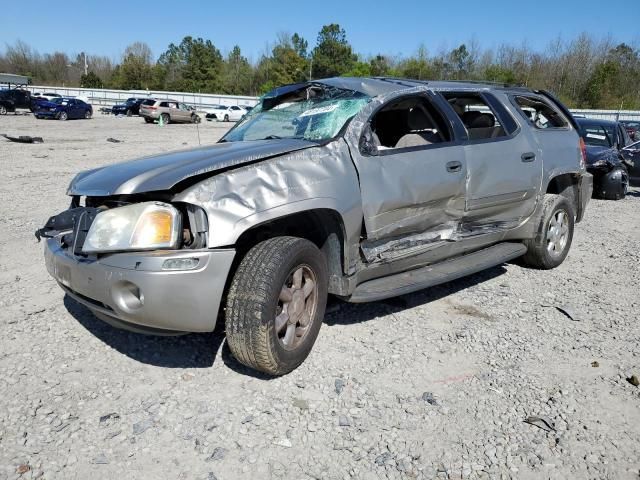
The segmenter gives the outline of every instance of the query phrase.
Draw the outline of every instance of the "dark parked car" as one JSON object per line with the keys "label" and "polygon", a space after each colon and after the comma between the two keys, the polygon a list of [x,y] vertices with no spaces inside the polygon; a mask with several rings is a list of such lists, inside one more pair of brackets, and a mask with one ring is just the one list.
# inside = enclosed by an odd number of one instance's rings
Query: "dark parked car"
{"label": "dark parked car", "polygon": [[611,199],[616,200],[624,198],[627,192],[629,184],[629,170],[634,163],[623,155],[623,149],[631,144],[632,142],[626,130],[620,122],[597,119],[578,118],[577,121],[581,129],[581,134],[586,147],[587,169],[594,177],[593,195],[597,198]]}
{"label": "dark parked car", "polygon": [[634,141],[640,141],[640,121],[626,120],[619,121],[625,128],[630,137]]}
{"label": "dark parked car", "polygon": [[631,184],[640,185],[640,140],[626,147],[621,151],[626,160],[634,164],[629,168],[629,175]]}
{"label": "dark parked car", "polygon": [[0,115],[4,115],[10,112],[14,112],[18,109],[24,109],[33,110],[35,105],[35,100],[33,100],[29,91],[16,89],[9,89],[5,90],[0,90]]}
{"label": "dark parked car", "polygon": [[111,113],[115,115],[127,115],[125,116],[139,115],[140,107],[145,98],[129,98],[122,104],[117,104],[112,107]]}
{"label": "dark parked car", "polygon": [[91,118],[93,111],[91,105],[88,104],[81,100],[72,98],[55,98],[47,102],[41,102],[38,104],[38,108],[34,114],[38,119],[47,118],[52,118],[60,120],[77,119],[82,118],[87,119]]}

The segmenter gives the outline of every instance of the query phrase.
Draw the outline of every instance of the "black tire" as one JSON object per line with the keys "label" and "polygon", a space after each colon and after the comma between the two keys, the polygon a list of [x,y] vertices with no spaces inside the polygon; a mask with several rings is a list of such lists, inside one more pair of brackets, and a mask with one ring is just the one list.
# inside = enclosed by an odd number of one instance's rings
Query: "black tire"
{"label": "black tire", "polygon": [[92,116],[92,112],[90,110],[86,110],[85,113],[84,118],[88,120],[89,118],[90,120]]}
{"label": "black tire", "polygon": [[170,122],[170,118],[169,114],[165,113],[164,112],[161,116],[163,124],[169,124]]}
{"label": "black tire", "polygon": [[[226,336],[231,352],[239,362],[251,368],[273,375],[283,375],[297,368],[307,357],[316,339],[323,320],[326,305],[328,277],[325,257],[313,243],[305,239],[283,236],[266,240],[253,247],[244,257],[237,268],[229,289],[226,302]],[[288,315],[282,305],[282,293],[285,289],[293,293],[292,298],[302,295],[302,312],[306,315],[304,325],[300,321],[292,301],[288,304],[293,315]],[[294,274],[303,268],[307,276],[301,279],[297,291],[289,282]],[[279,333],[276,327],[276,317],[280,318],[284,312],[287,319]],[[289,347],[285,345],[291,323],[293,330]],[[311,294],[304,293],[308,284],[313,285]],[[307,302],[312,299],[313,309]]]}
{"label": "black tire", "polygon": [[153,123],[154,121],[154,120],[150,118],[146,118],[146,116],[144,119],[145,123],[150,124],[148,123]]}
{"label": "black tire", "polygon": [[58,114],[58,115],[57,119],[63,121],[69,120],[68,119],[68,115],[66,112],[62,111]]}
{"label": "black tire", "polygon": [[192,114],[191,119],[191,123],[200,123],[201,119],[200,118],[197,114]]}
{"label": "black tire", "polygon": [[0,105],[0,115],[6,115],[8,111],[5,105]]}
{"label": "black tire", "polygon": [[224,117],[224,121],[227,122],[229,121],[229,117],[227,113]]}
{"label": "black tire", "polygon": [[[551,269],[560,265],[566,257],[570,249],[574,230],[575,216],[574,208],[569,200],[564,195],[546,194],[543,199],[541,220],[536,232],[536,238],[525,240],[525,245],[528,249],[523,258],[523,262],[532,267],[540,269]],[[553,223],[555,219],[555,226],[560,225],[557,216],[562,213],[566,222],[566,237],[562,237],[563,228],[556,228]]]}
{"label": "black tire", "polygon": [[133,115],[133,111],[132,113],[131,109],[127,109],[126,111],[126,115],[127,117],[131,117]]}

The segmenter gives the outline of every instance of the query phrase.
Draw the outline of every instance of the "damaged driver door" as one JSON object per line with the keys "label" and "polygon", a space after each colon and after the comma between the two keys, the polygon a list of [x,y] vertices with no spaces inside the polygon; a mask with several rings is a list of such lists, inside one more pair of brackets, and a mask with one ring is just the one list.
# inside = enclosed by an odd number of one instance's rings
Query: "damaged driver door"
{"label": "damaged driver door", "polygon": [[418,94],[399,96],[389,99],[373,111],[364,123],[357,149],[351,149],[359,175],[366,237],[361,246],[367,262],[386,261],[445,246],[456,231],[464,211],[467,168],[463,147],[455,143],[449,122],[436,105],[432,93],[425,90]]}

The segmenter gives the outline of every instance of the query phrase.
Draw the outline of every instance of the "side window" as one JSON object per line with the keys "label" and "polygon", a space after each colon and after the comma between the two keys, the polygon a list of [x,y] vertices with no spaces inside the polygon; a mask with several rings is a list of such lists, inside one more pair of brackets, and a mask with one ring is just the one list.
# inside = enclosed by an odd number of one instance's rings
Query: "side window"
{"label": "side window", "polygon": [[370,124],[374,143],[380,151],[395,149],[426,146],[451,141],[451,135],[447,123],[442,115],[425,96],[411,96],[394,100],[376,113],[372,118]]}
{"label": "side window", "polygon": [[[500,116],[496,114],[495,109],[486,102],[482,95],[473,93],[463,92],[443,92],[443,96],[449,103],[458,115],[467,130],[469,140],[494,139],[507,136],[508,134],[507,130],[511,131],[516,130],[510,126],[506,129],[500,120]],[[512,118],[509,118],[510,122],[514,122]]]}
{"label": "side window", "polygon": [[541,99],[533,96],[521,95],[516,95],[513,99],[522,115],[533,125],[537,128],[541,129],[556,128],[564,128],[568,127],[568,122],[558,111],[551,107],[548,103]]}
{"label": "side window", "polygon": [[167,102],[161,102],[160,105],[160,107],[168,108],[169,107],[169,103]]}
{"label": "side window", "polygon": [[231,109],[235,111],[240,110],[240,108],[236,106],[232,106]]}

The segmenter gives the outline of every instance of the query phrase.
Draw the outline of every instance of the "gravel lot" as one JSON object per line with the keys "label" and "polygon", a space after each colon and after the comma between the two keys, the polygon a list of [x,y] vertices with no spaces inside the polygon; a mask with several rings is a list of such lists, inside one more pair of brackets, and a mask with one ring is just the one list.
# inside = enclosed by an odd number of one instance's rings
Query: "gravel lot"
{"label": "gravel lot", "polygon": [[[224,343],[224,332],[168,338],[142,336],[112,329],[92,316],[85,308],[66,297],[45,271],[41,250],[32,233],[52,215],[67,207],[66,186],[77,171],[152,153],[199,145],[195,125],[145,125],[141,119],[97,116],[89,121],[39,121],[29,116],[0,116],[0,133],[44,136],[45,144],[19,145],[0,139],[0,225],[0,479],[266,479],[270,478],[357,479],[398,478],[639,479],[640,473],[640,389],[626,379],[640,373],[640,329],[638,325],[640,272],[640,190],[635,188],[623,202],[591,201],[585,221],[578,225],[568,260],[556,270],[544,272],[509,264],[434,289],[366,306],[333,302],[312,354],[300,368],[284,378],[270,379],[255,375],[234,361]],[[202,143],[213,143],[228,126],[206,122],[198,127]],[[545,417],[537,426],[523,422],[530,416]],[[555,307],[572,309],[573,321]],[[122,143],[106,142],[107,137],[121,139]]]}

